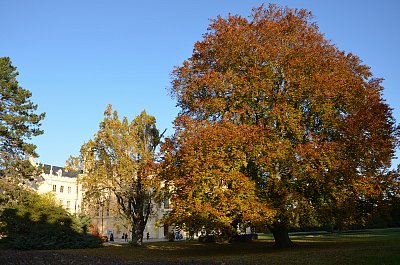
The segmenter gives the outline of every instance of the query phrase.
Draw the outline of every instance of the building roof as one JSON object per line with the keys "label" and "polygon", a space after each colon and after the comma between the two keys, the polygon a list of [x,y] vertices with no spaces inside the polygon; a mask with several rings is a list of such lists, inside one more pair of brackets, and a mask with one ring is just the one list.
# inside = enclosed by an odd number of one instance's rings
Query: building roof
{"label": "building roof", "polygon": [[[78,174],[82,172],[71,171],[67,171],[65,168],[61,167],[44,164],[40,165],[40,166],[45,174],[49,174],[56,175],[59,170],[61,170],[62,173],[60,174],[64,177],[77,178]],[[53,170],[52,171],[52,172],[49,171]]]}

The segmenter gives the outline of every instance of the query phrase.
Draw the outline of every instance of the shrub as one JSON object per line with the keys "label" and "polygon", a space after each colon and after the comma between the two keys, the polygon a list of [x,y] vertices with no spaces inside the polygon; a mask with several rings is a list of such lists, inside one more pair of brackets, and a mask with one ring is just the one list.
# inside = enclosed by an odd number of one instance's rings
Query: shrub
{"label": "shrub", "polygon": [[201,236],[199,236],[198,241],[204,243],[214,243],[216,240],[215,235],[211,234],[207,235]]}
{"label": "shrub", "polygon": [[240,242],[248,242],[258,239],[258,235],[256,234],[238,234],[240,235],[236,235],[235,240],[235,241]]}
{"label": "shrub", "polygon": [[82,224],[77,217],[69,214],[66,210],[45,198],[33,192],[27,192],[19,202],[4,209],[0,215],[0,233],[4,236],[0,241],[4,247],[27,250],[30,249],[50,249],[73,248],[80,248],[97,247],[102,244],[97,238],[85,232],[85,224]]}

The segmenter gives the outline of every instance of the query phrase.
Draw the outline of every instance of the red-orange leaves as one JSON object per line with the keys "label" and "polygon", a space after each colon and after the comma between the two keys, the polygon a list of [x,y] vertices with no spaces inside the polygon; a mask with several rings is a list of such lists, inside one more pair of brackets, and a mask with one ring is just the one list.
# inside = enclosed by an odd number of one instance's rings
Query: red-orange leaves
{"label": "red-orange leaves", "polygon": [[341,222],[354,214],[355,210],[349,206],[357,200],[361,206],[377,193],[372,190],[386,190],[385,182],[379,182],[388,166],[393,155],[397,131],[390,109],[381,98],[381,80],[373,78],[369,67],[365,66],[357,56],[341,51],[321,34],[309,11],[272,6],[254,9],[250,20],[238,16],[220,17],[213,21],[203,39],[195,44],[193,55],[173,71],[172,93],[176,98],[181,111],[175,122],[177,132],[175,136],[174,171],[175,181],[184,193],[180,194],[178,190],[176,204],[185,203],[189,206],[178,206],[191,214],[192,203],[202,205],[218,220],[219,215],[227,222],[245,215],[245,209],[261,210],[274,215],[271,228],[300,225],[309,219],[325,222],[335,222],[335,210],[343,209]]}
{"label": "red-orange leaves", "polygon": [[175,192],[171,202],[177,206],[169,217],[170,221],[182,223],[181,217],[188,226],[192,225],[188,220],[203,220],[202,225],[209,227],[229,227],[234,223],[255,221],[256,219],[272,217],[273,213],[262,203],[257,200],[255,184],[249,176],[245,174],[243,169],[247,166],[248,157],[245,152],[252,145],[248,142],[251,138],[252,134],[251,126],[239,126],[229,123],[225,124],[221,122],[204,122],[198,123],[192,120],[193,124],[185,124],[185,130],[179,132],[176,136],[176,144],[179,148],[172,151],[174,155],[174,160],[170,160],[168,166],[174,168],[172,181]]}

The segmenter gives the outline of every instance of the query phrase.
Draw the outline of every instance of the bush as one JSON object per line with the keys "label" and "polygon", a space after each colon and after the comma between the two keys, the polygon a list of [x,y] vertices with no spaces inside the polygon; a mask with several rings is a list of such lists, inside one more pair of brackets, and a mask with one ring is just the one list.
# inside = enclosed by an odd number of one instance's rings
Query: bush
{"label": "bush", "polygon": [[216,240],[215,235],[211,234],[207,235],[201,236],[199,236],[198,241],[204,243],[214,243]]}
{"label": "bush", "polygon": [[102,243],[95,237],[86,233],[85,224],[81,224],[78,218],[69,214],[66,210],[37,194],[28,192],[21,201],[17,204],[9,206],[2,211],[0,217],[0,232],[3,236],[0,242],[3,246],[10,248],[27,250],[30,249],[50,249],[73,248],[79,248],[98,247]]}
{"label": "bush", "polygon": [[241,235],[236,235],[235,240],[235,241],[240,242],[248,242],[258,239],[258,235],[256,234],[239,234]]}

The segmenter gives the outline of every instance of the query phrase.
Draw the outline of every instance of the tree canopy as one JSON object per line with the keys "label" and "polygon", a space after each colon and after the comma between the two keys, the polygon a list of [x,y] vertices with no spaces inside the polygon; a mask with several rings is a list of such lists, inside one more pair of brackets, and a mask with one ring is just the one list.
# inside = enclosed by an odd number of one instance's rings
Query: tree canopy
{"label": "tree canopy", "polygon": [[43,133],[39,128],[41,120],[45,117],[45,113],[36,114],[37,106],[30,100],[31,92],[19,86],[17,79],[18,73],[8,57],[0,57],[0,95],[1,99],[0,106],[0,133],[1,145],[1,165],[2,175],[5,174],[6,165],[15,161],[19,162],[28,155],[36,155],[35,150],[36,146],[27,142],[33,136],[37,136]]}
{"label": "tree canopy", "polygon": [[84,169],[81,180],[86,191],[85,199],[115,199],[121,212],[127,219],[131,226],[133,244],[138,246],[142,244],[144,228],[151,213],[157,192],[161,188],[157,176],[156,150],[162,136],[156,127],[156,121],[154,117],[149,115],[144,111],[130,122],[126,117],[120,120],[116,111],[109,105],[104,114],[104,120],[100,123],[100,127],[94,139],[89,141],[82,146],[81,153]]}
{"label": "tree canopy", "polygon": [[[193,218],[216,220],[226,218],[225,224],[235,225],[239,222],[247,222],[249,213],[258,216],[257,221],[261,218],[273,233],[278,246],[291,246],[287,231],[291,225],[310,222],[329,223],[345,226],[365,216],[368,208],[381,198],[387,187],[391,174],[386,174],[394,154],[398,130],[390,108],[382,98],[382,79],[375,78],[370,69],[356,55],[342,51],[324,37],[313,20],[312,14],[304,9],[281,8],[275,5],[254,9],[249,19],[236,15],[213,20],[202,40],[195,43],[192,56],[174,69],[171,92],[181,110],[175,121],[176,132],[165,147],[165,159],[175,191],[172,197],[174,209],[171,215],[185,222]],[[196,207],[203,204],[207,207]]]}

